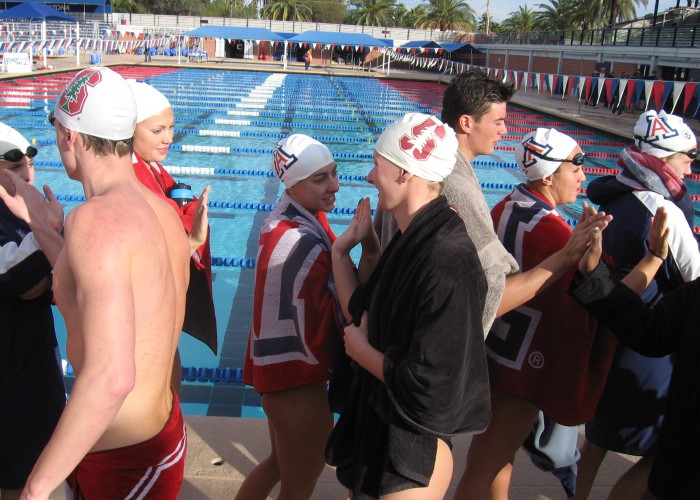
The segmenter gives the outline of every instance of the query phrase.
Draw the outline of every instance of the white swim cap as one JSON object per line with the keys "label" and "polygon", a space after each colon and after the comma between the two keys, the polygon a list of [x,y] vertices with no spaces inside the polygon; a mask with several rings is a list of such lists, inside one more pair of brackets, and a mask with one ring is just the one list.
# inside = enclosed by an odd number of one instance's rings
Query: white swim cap
{"label": "white swim cap", "polygon": [[105,67],[94,67],[80,71],[66,86],[57,99],[54,114],[55,118],[66,128],[93,136],[110,140],[124,140],[132,137],[136,123],[136,103],[129,85],[119,74]]}
{"label": "white swim cap", "polygon": [[443,181],[452,171],[455,164],[458,144],[454,130],[434,116],[420,113],[409,113],[392,124],[384,131],[378,140],[375,149],[377,153],[399,167],[417,176],[430,181]]}
{"label": "white swim cap", "polygon": [[650,155],[661,158],[669,156],[676,152],[686,151],[697,146],[697,141],[694,133],[681,117],[674,115],[668,115],[664,110],[657,114],[653,109],[641,114],[634,128],[634,135],[635,145]]}
{"label": "white swim cap", "polygon": [[323,144],[310,137],[303,134],[294,134],[279,141],[273,155],[272,166],[286,188],[290,188],[300,181],[309,177],[322,168],[334,162],[333,156],[329,149]]}
{"label": "white swim cap", "polygon": [[157,114],[168,108],[172,107],[167,98],[158,90],[154,87],[144,82],[138,82],[133,79],[126,79],[129,85],[136,101],[137,111],[137,124],[148,118]]}
{"label": "white swim cap", "polygon": [[516,145],[514,154],[517,161],[530,181],[538,180],[553,174],[571,153],[578,145],[576,141],[567,135],[560,132],[555,129],[539,128],[524,136],[520,143]]}
{"label": "white swim cap", "polygon": [[[29,150],[30,144],[20,133],[13,128],[3,123],[0,123],[0,155],[4,155],[11,150],[19,150],[24,154],[32,157],[36,155],[36,149],[32,148],[33,151]],[[0,158],[0,161],[12,161],[12,160],[4,158]]]}

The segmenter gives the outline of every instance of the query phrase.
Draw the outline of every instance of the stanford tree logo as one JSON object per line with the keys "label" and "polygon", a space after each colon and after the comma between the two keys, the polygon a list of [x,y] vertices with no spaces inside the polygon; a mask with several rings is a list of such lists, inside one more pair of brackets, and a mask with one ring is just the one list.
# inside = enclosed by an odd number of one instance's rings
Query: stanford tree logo
{"label": "stanford tree logo", "polygon": [[411,135],[404,134],[399,140],[399,145],[402,150],[411,155],[418,161],[424,161],[428,159],[437,146],[437,141],[442,141],[445,137],[446,133],[444,125],[438,125],[432,116],[423,122],[411,128]]}
{"label": "stanford tree logo", "polygon": [[88,69],[80,72],[69,84],[61,95],[57,106],[70,116],[74,116],[82,113],[86,101],[88,96],[88,87],[95,87],[101,81],[102,77],[101,72]]}

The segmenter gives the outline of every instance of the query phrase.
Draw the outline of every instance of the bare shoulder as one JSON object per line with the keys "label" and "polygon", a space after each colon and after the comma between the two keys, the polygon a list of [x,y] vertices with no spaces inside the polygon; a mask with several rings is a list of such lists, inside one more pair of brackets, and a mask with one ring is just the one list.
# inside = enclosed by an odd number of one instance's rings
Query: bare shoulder
{"label": "bare shoulder", "polygon": [[[73,252],[77,251],[84,256],[90,256],[87,260],[100,262],[109,259],[126,259],[130,254],[129,249],[135,247],[142,240],[144,233],[149,230],[149,219],[147,211],[147,205],[140,206],[131,202],[126,205],[115,196],[101,196],[93,198],[72,210],[66,218],[65,229],[66,243],[68,250]],[[91,262],[84,262],[86,266]]]}

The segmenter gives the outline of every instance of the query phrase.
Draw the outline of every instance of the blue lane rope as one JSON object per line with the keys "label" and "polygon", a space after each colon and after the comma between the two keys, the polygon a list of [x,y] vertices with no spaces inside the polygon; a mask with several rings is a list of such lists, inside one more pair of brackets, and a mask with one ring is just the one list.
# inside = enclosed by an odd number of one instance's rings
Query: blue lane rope
{"label": "blue lane rope", "polygon": [[[211,208],[230,209],[239,209],[252,210],[266,212],[270,212],[275,209],[275,204],[268,203],[246,202],[214,201],[208,201],[207,206]],[[64,202],[85,202],[87,198],[83,195],[67,194],[56,194],[56,200]],[[354,215],[356,207],[336,207],[329,212],[335,215]]]}
{"label": "blue lane rope", "polygon": [[[245,117],[234,118],[237,115],[231,115],[230,121],[246,121],[245,126],[256,126],[272,128],[284,128],[301,129],[350,131],[380,133],[384,131],[385,127],[372,127],[365,125],[336,125],[324,123],[320,124],[314,123],[293,123],[257,120],[250,120]],[[226,125],[226,123],[220,123],[222,118],[187,117],[178,119],[179,123],[206,123]],[[16,122],[4,122],[8,125],[17,128],[51,128],[51,125],[46,122]],[[46,112],[28,112],[15,114],[22,114],[47,116]],[[189,133],[198,133],[190,131],[192,129],[187,129]]]}
{"label": "blue lane rope", "polygon": [[[188,366],[181,366],[181,380],[189,382],[215,383],[220,382],[242,384],[242,368],[212,368]],[[65,376],[71,377],[75,376],[73,368],[66,360]]]}
{"label": "blue lane rope", "polygon": [[242,368],[210,368],[189,366],[191,367],[182,366],[181,371],[181,381],[194,382],[213,383],[220,382],[242,384]]}

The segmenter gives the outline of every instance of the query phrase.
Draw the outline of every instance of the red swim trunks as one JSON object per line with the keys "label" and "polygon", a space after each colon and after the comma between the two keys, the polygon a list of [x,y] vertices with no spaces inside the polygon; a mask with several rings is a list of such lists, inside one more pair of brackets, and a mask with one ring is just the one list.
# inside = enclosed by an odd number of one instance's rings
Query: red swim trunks
{"label": "red swim trunks", "polygon": [[175,499],[182,485],[184,470],[187,440],[185,426],[177,396],[174,394],[170,416],[163,429],[155,436],[146,441],[125,447],[91,453],[83,459],[67,480],[74,493],[73,499],[99,500],[155,499],[162,500]]}

